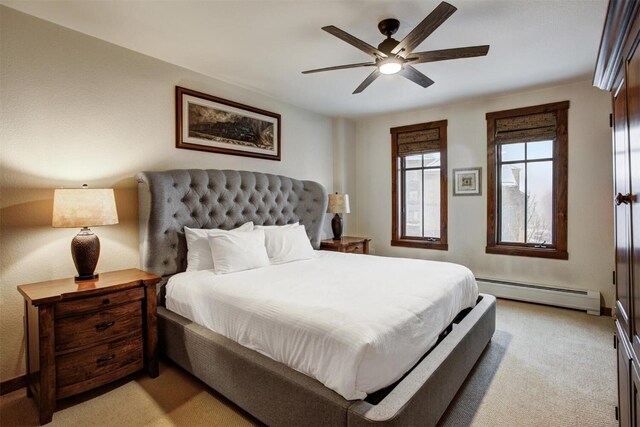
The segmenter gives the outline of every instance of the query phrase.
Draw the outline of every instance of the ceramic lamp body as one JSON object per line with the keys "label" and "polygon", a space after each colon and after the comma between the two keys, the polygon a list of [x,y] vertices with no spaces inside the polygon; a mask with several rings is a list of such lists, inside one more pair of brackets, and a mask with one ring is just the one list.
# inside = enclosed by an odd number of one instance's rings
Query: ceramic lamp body
{"label": "ceramic lamp body", "polygon": [[343,226],[343,220],[340,216],[340,215],[336,213],[333,218],[331,223],[334,236],[334,240],[339,240],[342,238]]}
{"label": "ceramic lamp body", "polygon": [[71,243],[71,248],[72,256],[78,275],[75,280],[90,280],[98,277],[98,275],[94,274],[100,254],[100,242],[98,238],[90,229],[85,227],[73,239]]}

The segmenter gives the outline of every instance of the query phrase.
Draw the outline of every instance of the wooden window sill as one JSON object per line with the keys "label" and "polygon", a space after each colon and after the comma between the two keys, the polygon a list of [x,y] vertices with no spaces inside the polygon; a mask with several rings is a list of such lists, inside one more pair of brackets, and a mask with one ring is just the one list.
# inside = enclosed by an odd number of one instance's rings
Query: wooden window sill
{"label": "wooden window sill", "polygon": [[426,241],[420,240],[398,239],[392,239],[391,242],[391,246],[406,247],[418,248],[427,249],[444,250],[448,250],[448,243]]}
{"label": "wooden window sill", "polygon": [[496,254],[542,258],[568,260],[568,252],[550,248],[536,248],[517,246],[500,245],[498,246],[486,246],[486,253],[491,254]]}

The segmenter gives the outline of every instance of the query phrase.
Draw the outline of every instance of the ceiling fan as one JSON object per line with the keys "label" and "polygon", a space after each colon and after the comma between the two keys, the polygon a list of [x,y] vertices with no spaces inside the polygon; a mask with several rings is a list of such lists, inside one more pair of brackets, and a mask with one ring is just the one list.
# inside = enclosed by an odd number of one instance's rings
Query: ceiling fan
{"label": "ceiling fan", "polygon": [[442,2],[400,42],[391,37],[398,29],[400,24],[397,19],[385,19],[378,24],[378,29],[387,38],[376,48],[363,41],[332,25],[321,28],[373,57],[375,62],[359,63],[335,66],[304,71],[302,73],[307,74],[334,70],[373,66],[377,68],[354,90],[353,94],[360,93],[382,74],[393,74],[397,73],[425,88],[435,82],[412,66],[414,64],[473,57],[487,55],[490,45],[475,46],[420,52],[413,52],[423,41],[458,9],[447,2]]}

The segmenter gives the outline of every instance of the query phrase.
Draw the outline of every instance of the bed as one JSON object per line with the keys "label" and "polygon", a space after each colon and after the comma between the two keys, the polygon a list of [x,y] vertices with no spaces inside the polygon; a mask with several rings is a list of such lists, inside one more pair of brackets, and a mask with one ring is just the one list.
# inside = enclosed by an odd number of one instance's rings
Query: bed
{"label": "bed", "polygon": [[[256,172],[209,170],[174,170],[138,173],[141,268],[163,276],[158,313],[160,347],[166,356],[267,425],[378,426],[411,425],[435,425],[446,409],[489,341],[495,329],[495,300],[492,296],[480,294],[474,307],[456,318],[437,339],[437,345],[423,349],[429,353],[414,364],[412,369],[382,393],[371,393],[367,399],[355,398],[363,396],[336,392],[319,381],[267,356],[261,351],[249,348],[164,307],[165,286],[170,277],[187,277],[186,283],[193,279],[177,273],[185,272],[187,253],[183,227],[233,229],[249,221],[266,225],[283,225],[298,222],[303,225],[314,248],[318,249],[326,208],[327,198],[325,189],[318,183]],[[367,256],[346,254],[353,257]]]}

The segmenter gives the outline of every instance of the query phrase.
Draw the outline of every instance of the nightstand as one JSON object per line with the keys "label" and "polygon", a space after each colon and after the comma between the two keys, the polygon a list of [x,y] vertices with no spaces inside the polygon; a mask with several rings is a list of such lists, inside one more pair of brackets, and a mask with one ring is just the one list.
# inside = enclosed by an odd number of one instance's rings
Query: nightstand
{"label": "nightstand", "polygon": [[320,249],[323,250],[333,251],[349,253],[368,254],[369,252],[369,243],[371,239],[360,237],[343,236],[340,240],[329,239],[321,241]]}
{"label": "nightstand", "polygon": [[50,423],[58,399],[78,394],[108,383],[142,369],[146,370],[151,377],[158,376],[156,294],[156,286],[161,277],[136,269],[118,271],[102,273],[96,279],[77,282],[72,278],[21,285],[17,288],[25,300],[26,375],[28,396],[35,397],[39,410],[40,424]]}

